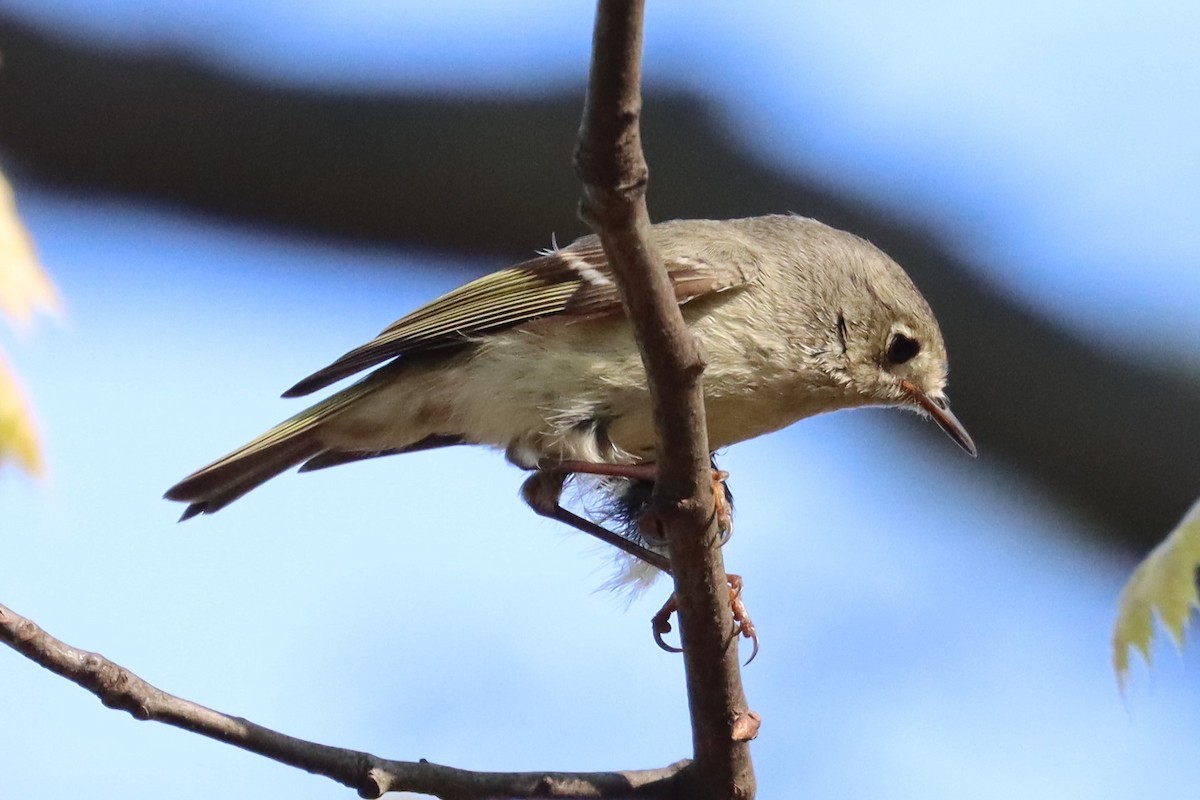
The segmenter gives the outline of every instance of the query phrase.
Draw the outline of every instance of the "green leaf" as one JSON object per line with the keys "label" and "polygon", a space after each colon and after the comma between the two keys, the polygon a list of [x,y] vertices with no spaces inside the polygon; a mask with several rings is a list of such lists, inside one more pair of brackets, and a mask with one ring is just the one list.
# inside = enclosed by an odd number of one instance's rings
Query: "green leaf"
{"label": "green leaf", "polygon": [[1120,687],[1124,688],[1130,665],[1130,650],[1136,647],[1148,665],[1152,665],[1151,648],[1155,632],[1155,616],[1159,618],[1177,646],[1181,647],[1184,639],[1184,630],[1193,609],[1200,608],[1196,585],[1196,572],[1200,565],[1200,500],[1198,500],[1168,537],[1153,550],[1137,567],[1122,590],[1118,603],[1118,613],[1113,633],[1113,665]]}

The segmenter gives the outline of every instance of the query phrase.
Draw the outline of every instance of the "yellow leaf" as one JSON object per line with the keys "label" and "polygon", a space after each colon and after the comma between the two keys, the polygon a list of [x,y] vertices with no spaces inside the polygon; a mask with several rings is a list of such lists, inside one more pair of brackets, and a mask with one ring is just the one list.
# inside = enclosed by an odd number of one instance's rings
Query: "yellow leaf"
{"label": "yellow leaf", "polygon": [[[0,173],[0,315],[21,326],[26,325],[38,311],[55,311],[58,306],[56,292],[38,263],[28,234],[17,217],[13,193],[4,176]],[[31,473],[40,473],[42,466],[40,451],[30,410],[17,381],[0,356],[0,466],[11,459]]]}
{"label": "yellow leaf", "polygon": [[0,358],[0,466],[10,459],[15,461],[27,471],[34,474],[41,473],[42,465],[39,447],[31,415],[20,388],[4,361]]}
{"label": "yellow leaf", "polygon": [[1118,603],[1118,614],[1113,633],[1113,666],[1122,689],[1127,678],[1131,648],[1137,648],[1147,665],[1151,664],[1151,644],[1154,637],[1156,616],[1161,620],[1177,646],[1182,646],[1185,626],[1193,609],[1200,608],[1196,585],[1196,572],[1200,565],[1200,500],[1198,500],[1170,535],[1151,552],[1134,571],[1122,591]]}
{"label": "yellow leaf", "polygon": [[27,324],[37,311],[55,311],[58,306],[57,295],[52,285],[38,264],[31,239],[17,217],[12,189],[0,173],[0,313],[20,325]]}

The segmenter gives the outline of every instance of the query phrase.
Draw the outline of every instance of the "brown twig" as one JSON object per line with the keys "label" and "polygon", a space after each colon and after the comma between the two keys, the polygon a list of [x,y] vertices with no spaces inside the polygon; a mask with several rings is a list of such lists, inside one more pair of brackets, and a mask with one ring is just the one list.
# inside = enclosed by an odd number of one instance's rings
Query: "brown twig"
{"label": "brown twig", "polygon": [[659,438],[654,510],[666,531],[674,575],[693,729],[695,796],[724,800],[754,797],[755,783],[745,732],[753,713],[748,710],[740,678],[736,640],[731,639],[729,594],[716,531],[701,377],[705,365],[696,341],[686,327],[666,273],[649,234],[650,223],[645,201],[648,172],[640,141],[640,88],[643,0],[599,0],[587,97],[575,158],[576,171],[584,185],[580,216],[598,233],[617,280],[646,368]]}
{"label": "brown twig", "polygon": [[137,719],[164,723],[233,745],[308,772],[328,777],[356,790],[362,798],[376,798],[388,791],[411,791],[452,800],[472,800],[476,798],[681,798],[691,763],[682,761],[659,769],[584,773],[560,772],[476,772],[425,762],[408,762],[383,759],[370,754],[301,740],[208,708],[160,690],[123,667],[98,654],[74,648],[48,634],[30,620],[0,604],[0,640],[33,661],[95,694],[105,706],[126,711]]}

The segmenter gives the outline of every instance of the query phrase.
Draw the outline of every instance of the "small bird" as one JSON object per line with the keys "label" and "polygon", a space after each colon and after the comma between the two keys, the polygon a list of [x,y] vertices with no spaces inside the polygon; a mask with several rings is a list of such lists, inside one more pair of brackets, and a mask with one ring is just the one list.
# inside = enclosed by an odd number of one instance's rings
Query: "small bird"
{"label": "small bird", "polygon": [[[174,485],[164,496],[189,504],[180,519],[216,512],[269,479],[298,465],[303,472],[370,458],[462,444],[501,448],[511,463],[533,472],[522,493],[534,510],[597,536],[658,571],[670,571],[665,545],[637,529],[636,520],[653,484],[656,436],[644,369],[599,238],[587,235],[567,246],[468,283],[399,319],[376,337],[286,390],[284,398],[307,395],[369,368],[375,370]],[[773,431],[814,414],[858,406],[893,406],[928,415],[971,456],[976,448],[946,400],[947,359],[943,338],[929,306],[901,267],[869,242],[802,216],[775,215],[722,221],[670,221],[650,228],[688,326],[700,342],[707,364],[703,377],[709,443],[713,451]],[[605,518],[625,520],[617,533],[564,509],[559,501],[565,482],[571,475],[590,475],[613,509]],[[714,464],[719,516],[728,517],[727,492]]]}

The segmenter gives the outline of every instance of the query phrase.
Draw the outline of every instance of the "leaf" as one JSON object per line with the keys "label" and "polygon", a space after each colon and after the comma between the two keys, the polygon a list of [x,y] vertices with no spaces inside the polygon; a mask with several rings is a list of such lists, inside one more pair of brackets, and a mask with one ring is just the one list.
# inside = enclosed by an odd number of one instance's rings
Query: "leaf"
{"label": "leaf", "polygon": [[8,460],[13,460],[31,474],[41,474],[42,462],[37,437],[29,408],[17,383],[4,360],[0,357],[0,467]]}
{"label": "leaf", "polygon": [[19,326],[26,326],[37,312],[52,312],[58,309],[57,293],[37,261],[31,239],[17,217],[13,193],[4,176],[0,173],[0,313]]}
{"label": "leaf", "polygon": [[[0,314],[19,327],[27,327],[36,313],[54,311],[58,308],[57,294],[37,261],[31,239],[17,217],[12,189],[0,173]],[[40,451],[31,412],[15,377],[0,355],[0,466],[11,459],[31,473],[40,473],[42,465]]]}
{"label": "leaf", "polygon": [[1193,609],[1200,608],[1196,585],[1196,573],[1200,565],[1200,500],[1198,500],[1168,537],[1153,550],[1137,567],[1122,590],[1118,603],[1118,613],[1113,633],[1113,667],[1122,691],[1128,674],[1131,648],[1137,648],[1147,665],[1151,665],[1151,646],[1155,631],[1154,617],[1158,617],[1177,646],[1182,647],[1185,627]]}

